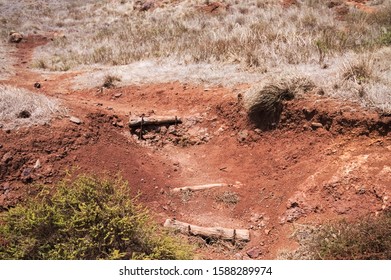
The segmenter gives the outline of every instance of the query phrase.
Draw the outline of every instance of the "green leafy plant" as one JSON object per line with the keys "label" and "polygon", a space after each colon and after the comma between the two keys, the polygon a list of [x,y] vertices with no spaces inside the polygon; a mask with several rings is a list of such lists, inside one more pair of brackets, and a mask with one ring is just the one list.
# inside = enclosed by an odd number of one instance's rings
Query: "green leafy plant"
{"label": "green leafy plant", "polygon": [[146,209],[138,204],[135,197],[130,194],[127,184],[122,179],[109,180],[86,176],[80,176],[73,180],[65,179],[54,188],[48,188],[44,187],[37,197],[30,199],[24,204],[11,209],[0,217],[0,259],[187,259],[192,258],[192,253],[189,247],[172,238],[168,232],[158,231],[158,227],[152,222]]}

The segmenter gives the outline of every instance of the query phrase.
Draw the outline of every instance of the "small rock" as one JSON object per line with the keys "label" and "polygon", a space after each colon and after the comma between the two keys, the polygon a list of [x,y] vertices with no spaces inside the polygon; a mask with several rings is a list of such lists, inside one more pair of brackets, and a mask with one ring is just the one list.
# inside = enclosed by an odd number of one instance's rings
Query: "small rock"
{"label": "small rock", "polygon": [[234,256],[235,259],[238,260],[243,260],[243,255],[240,253],[236,253]]}
{"label": "small rock", "polygon": [[39,159],[38,158],[34,166],[34,169],[37,169],[41,167],[41,164]]}
{"label": "small rock", "polygon": [[312,129],[317,130],[315,129],[321,128],[324,126],[320,123],[318,122],[312,122],[311,125]]}
{"label": "small rock", "polygon": [[74,123],[77,124],[81,124],[82,122],[79,118],[72,116],[69,120]]}
{"label": "small rock", "polygon": [[4,147],[2,146],[4,145],[0,144],[0,149]]}
{"label": "small rock", "polygon": [[253,214],[251,218],[250,219],[251,222],[255,223],[261,220],[262,220],[263,216],[259,214]]}
{"label": "small rock", "polygon": [[3,124],[0,124],[0,129],[3,128]]}
{"label": "small rock", "polygon": [[38,82],[37,81],[34,85],[34,87],[38,89],[41,88],[41,84]]}
{"label": "small rock", "polygon": [[30,169],[32,168],[25,168],[22,172],[22,176],[25,177],[30,175],[32,170]]}
{"label": "small rock", "polygon": [[176,126],[171,125],[170,127],[169,125],[168,132],[169,134],[176,135],[176,137],[178,133],[175,127]]}
{"label": "small rock", "polygon": [[150,133],[143,135],[143,139],[148,140],[152,140],[156,138],[156,134]]}
{"label": "small rock", "polygon": [[21,175],[21,179],[23,183],[31,183],[33,181],[32,170],[31,168],[26,168],[24,169],[23,170]]}
{"label": "small rock", "polygon": [[259,257],[261,253],[260,249],[258,248],[260,247],[254,247],[252,248],[245,253],[250,257],[250,258],[255,259]]}
{"label": "small rock", "polygon": [[287,222],[292,222],[297,220],[305,214],[305,211],[299,207],[293,207],[295,208],[291,208],[286,211],[286,215],[284,220]]}
{"label": "small rock", "polygon": [[124,126],[124,125],[123,121],[120,121],[116,123],[116,127],[117,126],[121,128],[125,127]]}
{"label": "small rock", "polygon": [[8,152],[4,154],[2,158],[2,162],[5,163],[6,163],[12,160],[13,158],[12,153],[10,152]]}
{"label": "small rock", "polygon": [[116,98],[118,98],[122,96],[122,93],[117,93],[113,96]]}
{"label": "small rock", "polygon": [[167,130],[168,130],[167,127],[163,126],[160,128],[160,133],[162,134],[166,134]]}
{"label": "small rock", "polygon": [[271,230],[269,229],[265,229],[265,231],[264,231],[266,235],[270,235],[269,234]]}
{"label": "small rock", "polygon": [[9,42],[12,43],[20,43],[22,41],[23,37],[24,36],[20,33],[13,31],[11,31],[9,35]]}
{"label": "small rock", "polygon": [[245,141],[248,137],[249,135],[248,131],[246,130],[244,130],[238,133],[238,140],[241,142]]}

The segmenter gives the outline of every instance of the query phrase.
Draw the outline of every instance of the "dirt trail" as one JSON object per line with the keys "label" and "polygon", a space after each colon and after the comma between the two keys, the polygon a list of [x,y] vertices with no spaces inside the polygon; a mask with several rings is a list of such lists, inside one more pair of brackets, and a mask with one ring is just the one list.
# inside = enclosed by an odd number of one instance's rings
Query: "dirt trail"
{"label": "dirt trail", "polygon": [[[191,239],[200,245],[200,253],[204,258],[219,259],[248,259],[247,251],[255,247],[260,254],[254,258],[265,259],[276,258],[280,250],[298,246],[289,236],[295,223],[318,223],[341,218],[352,219],[362,214],[377,213],[388,208],[391,182],[391,158],[390,117],[380,117],[375,112],[366,112],[352,104],[343,104],[314,95],[286,103],[279,128],[270,132],[261,132],[249,126],[244,112],[235,95],[230,89],[218,87],[205,90],[202,86],[176,83],[129,86],[103,90],[95,89],[72,91],[68,80],[77,72],[45,75],[29,69],[34,48],[45,43],[49,39],[41,36],[29,36],[26,41],[16,46],[13,54],[19,62],[14,65],[17,75],[9,79],[6,83],[58,97],[69,107],[71,113],[84,121],[79,125],[73,124],[66,118],[55,120],[50,125],[9,131],[0,131],[0,175],[0,205],[4,208],[10,207],[32,191],[30,182],[52,183],[62,177],[65,170],[77,166],[81,172],[120,174],[128,181],[135,193],[141,191],[141,199],[152,211],[161,224],[168,217],[203,226],[215,226],[250,229],[251,241],[241,248],[223,243],[211,244],[201,239]],[[148,115],[175,115],[184,119],[184,124],[148,132],[141,141],[126,126],[129,114],[133,116]],[[188,192],[173,194],[170,189],[187,185],[225,182],[231,186],[192,193]],[[42,89],[35,89],[32,84],[42,80]],[[35,169],[38,158],[41,166]]]}

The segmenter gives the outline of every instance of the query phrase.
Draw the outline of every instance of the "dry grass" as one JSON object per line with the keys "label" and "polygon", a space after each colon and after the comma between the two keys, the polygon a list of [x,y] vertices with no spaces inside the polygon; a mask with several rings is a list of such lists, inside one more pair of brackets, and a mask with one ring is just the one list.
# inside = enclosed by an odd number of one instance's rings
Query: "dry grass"
{"label": "dry grass", "polygon": [[391,214],[387,212],[378,217],[365,217],[355,222],[342,221],[317,227],[299,225],[296,229],[293,235],[299,242],[300,248],[292,252],[282,252],[279,258],[286,259],[306,259],[357,260],[389,260],[391,257]]}
{"label": "dry grass", "polygon": [[9,46],[5,44],[6,43],[0,41],[0,80],[4,80],[14,74],[14,72],[12,68],[12,64],[16,61],[13,58],[8,55],[10,51],[10,50]]}
{"label": "dry grass", "polygon": [[[364,89],[356,88],[357,80],[363,79],[356,74],[364,69],[352,69],[353,74],[340,79],[342,70],[346,72],[341,61],[348,67],[351,58],[360,60],[372,53],[380,54],[390,48],[390,22],[391,0],[384,0],[374,6],[379,12],[368,14],[349,6],[343,20],[338,19],[334,8],[329,8],[328,1],[314,0],[304,0],[289,8],[283,8],[280,1],[243,1],[225,0],[229,8],[215,14],[208,14],[200,11],[199,6],[204,5],[205,1],[186,0],[170,2],[162,7],[144,12],[134,9],[136,1],[127,0],[81,1],[40,0],[36,1],[22,0],[17,2],[0,1],[0,21],[4,22],[0,30],[3,37],[11,28],[25,33],[47,31],[63,32],[67,37],[55,37],[53,42],[36,51],[34,65],[40,69],[62,71],[83,67],[103,68],[106,73],[98,73],[102,76],[112,72],[108,69],[112,66],[124,84],[129,83],[170,81],[175,80],[228,85],[226,84],[257,83],[267,75],[283,76],[292,73],[308,76],[323,88],[327,95],[359,102],[363,105],[391,111],[390,98],[384,91],[391,83],[389,69],[382,73],[379,80],[366,79]],[[378,61],[374,61],[373,68],[377,68]],[[83,77],[76,81],[83,85]],[[133,67],[141,67],[140,73]],[[90,79],[85,85],[94,82]],[[387,61],[385,57],[379,60]],[[349,83],[355,84],[350,88]]]}
{"label": "dry grass", "polygon": [[[332,9],[329,9],[324,1],[304,1],[300,6],[283,9],[279,1],[265,1],[259,9],[259,1],[247,1],[243,3],[228,0],[229,8],[219,14],[213,15],[206,14],[197,8],[201,3],[197,1],[181,1],[175,5],[171,4],[153,11],[141,12],[134,10],[134,1],[127,1],[123,4],[106,1],[85,3],[79,6],[56,3],[62,6],[61,12],[57,12],[48,5],[42,12],[55,19],[59,30],[68,30],[66,38],[57,39],[40,54],[37,59],[46,59],[55,69],[56,61],[65,65],[94,64],[122,65],[146,59],[174,57],[178,61],[188,63],[238,63],[245,67],[265,71],[270,67],[281,63],[294,64],[324,60],[349,50],[358,50],[367,49],[376,43],[376,39],[382,35],[382,28],[388,24],[386,17],[369,17],[358,11],[352,10],[344,21],[337,20]],[[44,27],[47,23],[40,19],[36,25]],[[83,30],[75,28],[83,25]],[[97,30],[94,32],[87,32],[87,30]]]}
{"label": "dry grass", "polygon": [[122,80],[119,77],[111,75],[107,75],[104,77],[104,81],[102,86],[106,88],[114,88],[117,81],[118,82]]}
{"label": "dry grass", "polygon": [[370,79],[374,78],[374,62],[371,58],[362,57],[361,59],[353,62],[349,62],[345,65],[344,66],[344,70],[342,74],[344,80],[350,80],[358,84],[369,82]]}
{"label": "dry grass", "polygon": [[298,95],[307,92],[315,87],[314,83],[305,77],[294,77],[292,78],[276,80],[265,83],[259,86],[255,86],[247,91],[244,97],[244,104],[248,112],[250,120],[258,127],[264,130],[270,129],[274,127],[278,124],[283,107],[282,102],[285,100],[290,100],[294,98]]}
{"label": "dry grass", "polygon": [[55,115],[66,113],[65,109],[61,108],[56,100],[47,97],[42,95],[29,92],[25,90],[9,86],[0,85],[0,120],[1,124],[4,129],[10,129],[22,126],[29,126],[37,124],[44,124],[50,121],[50,119]]}
{"label": "dry grass", "polygon": [[240,200],[240,198],[237,193],[233,192],[227,191],[223,193],[216,196],[216,201],[222,203],[229,205],[236,205]]}

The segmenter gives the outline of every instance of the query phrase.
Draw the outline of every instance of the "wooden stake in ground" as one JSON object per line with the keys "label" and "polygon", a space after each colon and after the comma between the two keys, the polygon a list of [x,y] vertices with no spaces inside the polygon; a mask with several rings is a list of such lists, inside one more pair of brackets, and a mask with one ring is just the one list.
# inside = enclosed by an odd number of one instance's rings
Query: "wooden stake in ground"
{"label": "wooden stake in ground", "polygon": [[227,187],[230,185],[223,183],[215,183],[213,184],[200,185],[192,186],[187,186],[179,188],[176,188],[172,189],[173,192],[188,191],[186,190],[195,191],[203,190],[207,189],[221,187]]}
{"label": "wooden stake in ground", "polygon": [[217,239],[230,240],[234,242],[237,241],[250,241],[250,235],[248,230],[242,229],[232,229],[217,227],[202,227],[178,221],[174,219],[167,219],[164,224],[164,227],[172,228],[178,230],[182,233],[190,235],[200,236],[206,238]]}

